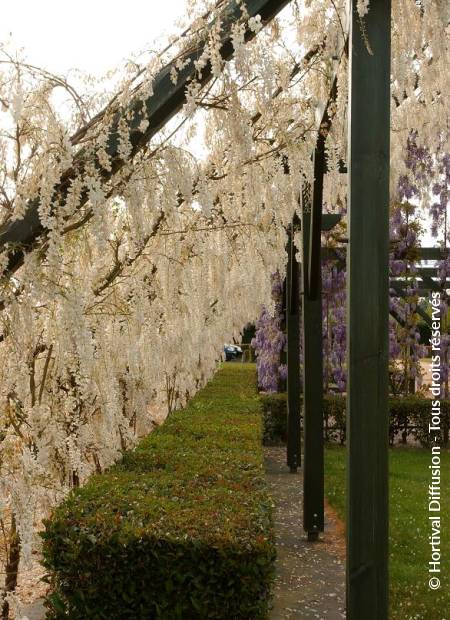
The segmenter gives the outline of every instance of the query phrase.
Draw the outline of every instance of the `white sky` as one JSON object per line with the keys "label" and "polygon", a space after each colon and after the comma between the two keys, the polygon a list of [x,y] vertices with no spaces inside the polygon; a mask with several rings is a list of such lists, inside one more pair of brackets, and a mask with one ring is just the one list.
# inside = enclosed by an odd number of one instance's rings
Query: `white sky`
{"label": "white sky", "polygon": [[177,19],[185,17],[186,0],[3,0],[0,13],[0,42],[12,41],[14,48],[23,47],[26,53],[27,61],[56,73],[66,73],[71,69],[76,68],[99,77],[107,71],[116,67],[126,58],[145,49],[153,49],[152,42],[162,35],[176,32],[174,25]]}

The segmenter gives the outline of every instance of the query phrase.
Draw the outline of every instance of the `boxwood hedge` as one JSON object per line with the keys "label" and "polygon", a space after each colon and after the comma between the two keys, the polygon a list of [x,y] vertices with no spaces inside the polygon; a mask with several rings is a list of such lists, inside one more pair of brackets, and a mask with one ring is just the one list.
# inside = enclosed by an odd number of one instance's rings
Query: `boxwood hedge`
{"label": "boxwood hedge", "polygon": [[43,539],[44,562],[48,570],[52,593],[47,600],[48,618],[80,620],[197,619],[237,619],[254,620],[267,617],[274,571],[275,553],[271,501],[268,495],[263,474],[261,405],[256,393],[254,365],[226,365],[184,410],[173,413],[163,425],[141,442],[135,450],[125,453],[121,462],[103,474],[92,477],[86,486],[74,491],[45,524]]}
{"label": "boxwood hedge", "polygon": [[[429,446],[429,437],[428,426],[430,422],[431,406],[431,400],[417,396],[391,397],[389,401],[390,420],[389,427],[390,441],[392,445],[395,439],[400,439],[406,444],[411,437],[423,446]],[[264,423],[263,436],[265,445],[286,443],[286,428],[287,404],[286,393],[279,394],[269,394],[261,396]],[[344,443],[346,436],[346,398],[342,395],[324,395],[324,439]],[[441,404],[441,445],[447,445],[449,440],[450,416],[450,399],[442,399]]]}

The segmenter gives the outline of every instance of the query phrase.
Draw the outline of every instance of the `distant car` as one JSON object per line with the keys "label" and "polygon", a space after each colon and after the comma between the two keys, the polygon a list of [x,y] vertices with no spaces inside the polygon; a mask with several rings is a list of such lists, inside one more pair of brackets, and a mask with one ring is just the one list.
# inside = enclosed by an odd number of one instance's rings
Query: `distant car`
{"label": "distant car", "polygon": [[232,361],[242,356],[242,349],[240,346],[236,345],[225,344],[224,346],[224,350],[225,356],[226,361]]}

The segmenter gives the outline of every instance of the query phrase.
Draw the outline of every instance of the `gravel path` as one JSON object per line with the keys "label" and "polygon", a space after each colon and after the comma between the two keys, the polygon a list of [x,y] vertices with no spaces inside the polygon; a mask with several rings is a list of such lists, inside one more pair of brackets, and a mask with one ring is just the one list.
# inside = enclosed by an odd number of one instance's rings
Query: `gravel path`
{"label": "gravel path", "polygon": [[266,468],[271,494],[276,504],[275,521],[277,544],[277,577],[275,587],[274,606],[269,620],[323,619],[328,620],[340,620],[345,617],[345,569],[344,548],[341,531],[335,517],[328,511],[325,522],[325,533],[318,542],[307,542],[302,525],[302,472],[291,474],[285,464],[285,447],[265,447]]}
{"label": "gravel path", "polygon": [[44,620],[46,611],[44,607],[43,602],[39,600],[34,603],[27,606],[23,609],[23,615],[29,620]]}

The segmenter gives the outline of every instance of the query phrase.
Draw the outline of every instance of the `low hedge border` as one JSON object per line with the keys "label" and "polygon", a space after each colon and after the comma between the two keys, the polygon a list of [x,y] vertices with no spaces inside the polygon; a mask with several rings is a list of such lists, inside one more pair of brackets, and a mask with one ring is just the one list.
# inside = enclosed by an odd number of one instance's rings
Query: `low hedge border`
{"label": "low hedge border", "polygon": [[[400,435],[403,443],[407,443],[409,437],[412,437],[425,447],[429,447],[429,436],[428,427],[431,417],[431,400],[415,396],[408,397],[391,397],[389,400],[390,418],[389,434],[391,446],[394,444],[394,439]],[[263,441],[265,445],[286,444],[287,393],[260,395],[263,411]],[[324,438],[328,441],[336,441],[344,445],[346,437],[346,398],[341,395],[324,395]],[[450,421],[450,399],[441,400],[441,445],[448,445]]]}
{"label": "low hedge border", "polygon": [[256,390],[254,364],[224,367],[184,410],[173,413],[165,423],[104,474],[93,476],[85,486],[72,492],[46,523],[42,534],[44,561],[53,590],[47,602],[49,612],[46,618],[79,620],[198,619],[261,619],[267,617],[274,574],[275,550],[271,500],[268,496],[263,469],[261,406]]}

